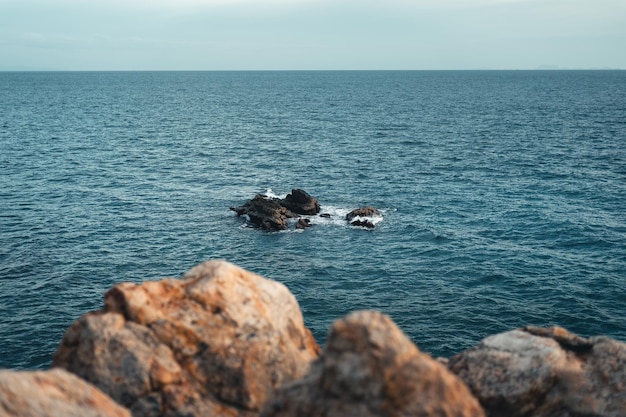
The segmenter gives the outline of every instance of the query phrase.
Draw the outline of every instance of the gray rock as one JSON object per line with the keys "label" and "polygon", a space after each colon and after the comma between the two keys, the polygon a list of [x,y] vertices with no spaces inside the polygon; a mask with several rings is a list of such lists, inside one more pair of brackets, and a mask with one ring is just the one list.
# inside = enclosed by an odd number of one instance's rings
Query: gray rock
{"label": "gray rock", "polygon": [[485,339],[477,346],[451,358],[448,367],[464,380],[481,403],[490,417],[537,417],[626,416],[626,345],[604,337],[585,339],[557,327],[546,329],[529,327],[491,336]]}

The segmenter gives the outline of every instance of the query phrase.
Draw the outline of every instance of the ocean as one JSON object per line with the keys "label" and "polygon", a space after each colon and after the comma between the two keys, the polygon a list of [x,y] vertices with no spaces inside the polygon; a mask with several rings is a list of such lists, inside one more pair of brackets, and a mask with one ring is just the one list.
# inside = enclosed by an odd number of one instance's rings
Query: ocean
{"label": "ocean", "polygon": [[[102,308],[104,293],[115,284],[179,276],[203,260],[221,258],[286,285],[297,296],[307,325],[322,346],[332,322],[353,310],[374,309],[388,314],[421,350],[436,356],[450,356],[474,345],[488,335],[526,325],[559,325],[584,336],[603,334],[626,342],[626,71],[395,71],[286,72],[0,72],[0,368],[27,369],[46,368],[67,327],[84,313]],[[249,227],[230,209],[261,193],[282,196],[299,187],[318,199],[327,218],[313,217],[311,229],[270,233]],[[351,209],[367,205],[378,207],[385,218],[372,230],[348,226],[342,217]]]}

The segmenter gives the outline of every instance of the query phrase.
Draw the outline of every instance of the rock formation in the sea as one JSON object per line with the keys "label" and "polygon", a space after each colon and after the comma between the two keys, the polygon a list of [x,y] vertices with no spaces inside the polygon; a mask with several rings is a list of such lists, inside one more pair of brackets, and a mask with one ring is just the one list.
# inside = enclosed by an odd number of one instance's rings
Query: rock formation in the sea
{"label": "rock formation in the sea", "polygon": [[547,329],[527,327],[487,337],[477,346],[452,357],[449,362],[450,369],[464,380],[481,403],[490,417],[626,417],[626,344],[604,337],[582,338],[557,327]]}
{"label": "rock formation in the sea", "polygon": [[382,217],[380,211],[375,208],[370,206],[366,206],[353,210],[346,215],[346,219],[351,225],[369,228],[374,228],[375,224],[371,219],[378,217]]}
{"label": "rock formation in the sea", "polygon": [[463,382],[430,356],[419,351],[416,347],[387,316],[376,312],[363,311],[353,313],[335,322],[331,330],[323,355],[312,366],[308,374],[298,381],[286,384],[267,403],[260,416],[267,417],[336,417],[355,416],[363,417],[402,416],[447,417],[484,416],[482,409]]}
{"label": "rock formation in the sea", "polygon": [[317,199],[311,196],[305,191],[301,189],[292,189],[291,193],[286,196],[281,202],[283,206],[292,212],[303,215],[314,215],[320,213],[320,205]]}
{"label": "rock formation in the sea", "polygon": [[303,229],[307,228],[311,226],[311,222],[310,219],[303,218],[299,218],[296,224],[296,229]]}
{"label": "rock formation in the sea", "polygon": [[[288,219],[294,218],[300,215],[310,216],[319,214],[321,207],[317,199],[301,189],[294,189],[283,199],[258,194],[252,199],[240,206],[230,207],[239,216],[246,216],[251,225],[267,231],[276,231],[287,230],[291,227]],[[378,219],[382,219],[382,214],[375,207],[367,206],[353,210],[345,216],[350,225],[373,229]],[[310,219],[299,217],[295,224],[295,229],[302,229],[312,226]],[[321,213],[320,217],[331,218],[330,213]]]}
{"label": "rock formation in the sea", "polygon": [[180,279],[167,279],[139,284],[127,283],[118,284],[105,294],[105,306],[103,310],[86,314],[74,323],[66,333],[54,357],[53,366],[64,368],[97,386],[120,404],[129,408],[134,416],[256,416],[267,399],[280,386],[303,376],[319,353],[319,348],[308,329],[304,327],[302,315],[295,298],[284,285],[264,278],[223,261],[209,261],[194,267]]}
{"label": "rock formation in the sea", "polygon": [[[288,219],[296,217],[299,215],[314,215],[320,212],[320,205],[317,199],[309,195],[306,191],[299,189],[292,189],[291,193],[287,195],[284,199],[257,194],[253,199],[238,207],[231,207],[239,216],[246,215],[250,224],[267,231],[277,231],[289,229]],[[296,229],[302,229],[310,226],[310,220],[301,217],[296,224]]]}
{"label": "rock formation in the sea", "polygon": [[286,230],[289,228],[287,219],[296,217],[297,215],[282,205],[282,199],[269,197],[259,194],[254,197],[243,205],[236,207],[231,207],[231,210],[235,211],[239,216],[246,215],[252,225],[267,231],[275,231]]}
{"label": "rock formation in the sea", "polygon": [[4,370],[0,370],[0,416],[9,417],[130,417],[129,411],[119,405],[106,395],[92,385],[72,374],[61,369],[56,369],[50,371],[20,372]]}

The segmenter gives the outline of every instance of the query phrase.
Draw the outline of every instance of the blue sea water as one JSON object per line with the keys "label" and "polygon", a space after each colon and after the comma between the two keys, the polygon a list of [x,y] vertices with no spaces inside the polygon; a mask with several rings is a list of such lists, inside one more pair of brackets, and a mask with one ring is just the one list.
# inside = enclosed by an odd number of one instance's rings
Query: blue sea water
{"label": "blue sea water", "polygon": [[[205,259],[222,258],[287,285],[299,301],[307,324],[322,345],[332,321],[356,309],[376,309],[388,314],[421,349],[437,356],[449,356],[477,344],[484,336],[524,325],[560,325],[585,336],[605,334],[626,342],[626,71],[479,71],[383,72],[172,72],[0,73],[0,368],[45,368],[68,326],[83,313],[101,308],[105,291],[118,282],[150,280],[179,275]],[[247,227],[228,207],[241,204],[258,193],[286,194],[293,188],[303,188],[318,199],[331,219],[316,218],[310,230],[269,233]],[[372,231],[347,226],[340,216],[363,204],[382,208],[385,219]]]}

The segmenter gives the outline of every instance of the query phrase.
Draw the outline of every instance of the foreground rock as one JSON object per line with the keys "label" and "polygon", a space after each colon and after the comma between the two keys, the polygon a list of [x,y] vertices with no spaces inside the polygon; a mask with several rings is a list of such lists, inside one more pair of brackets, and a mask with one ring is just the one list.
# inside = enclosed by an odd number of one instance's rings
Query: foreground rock
{"label": "foreground rock", "polygon": [[60,369],[50,371],[28,372],[0,371],[0,415],[6,417],[39,417],[43,416],[54,417],[130,417],[129,411],[115,403],[112,399],[91,385],[72,374]]}
{"label": "foreground rock", "polygon": [[429,356],[420,352],[387,316],[374,312],[354,312],[333,324],[323,356],[312,365],[310,372],[300,380],[286,385],[277,392],[276,396],[267,403],[261,415],[265,417],[329,417],[420,416],[484,416],[483,410],[462,381]]}
{"label": "foreground rock", "polygon": [[449,363],[449,368],[463,379],[483,405],[488,415],[494,417],[530,416],[535,417],[577,417],[602,416],[621,417],[626,416],[626,345],[605,337],[582,338],[557,327],[548,329],[528,327],[487,337],[478,346],[453,357]]}
{"label": "foreground rock", "polygon": [[363,207],[353,210],[346,215],[346,219],[351,225],[369,228],[374,228],[375,224],[374,219],[378,218],[382,218],[380,211],[375,208],[370,206]]}
{"label": "foreground rock", "polygon": [[310,362],[318,356],[320,350],[308,329],[304,327],[301,313],[295,298],[282,284],[268,280],[223,261],[209,261],[195,267],[181,279],[167,279],[140,284],[124,283],[117,285],[106,294],[104,310],[87,314],[74,323],[66,333],[54,357],[53,366],[65,368],[97,386],[119,403],[131,409],[134,416],[255,416],[277,387],[300,377],[307,372]]}

